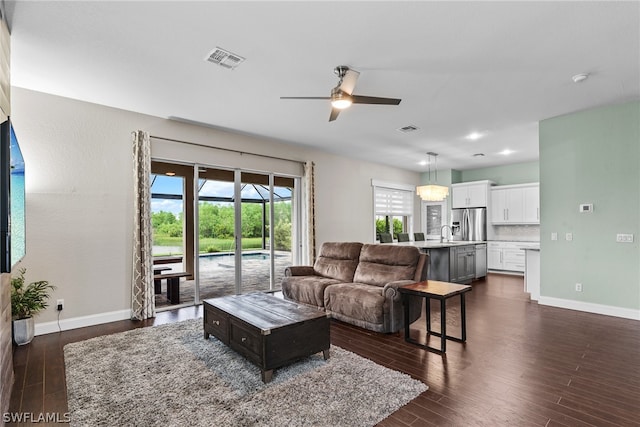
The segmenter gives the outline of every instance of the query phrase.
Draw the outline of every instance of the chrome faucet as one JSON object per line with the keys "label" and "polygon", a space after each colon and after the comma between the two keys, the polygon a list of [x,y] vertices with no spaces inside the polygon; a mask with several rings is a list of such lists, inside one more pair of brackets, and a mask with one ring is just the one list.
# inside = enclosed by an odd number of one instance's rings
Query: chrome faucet
{"label": "chrome faucet", "polygon": [[[446,224],[441,227],[440,239],[440,243],[442,243],[446,240],[445,239],[442,234],[442,233],[445,228],[449,228],[451,236],[452,234],[452,227]],[[448,238],[447,241],[449,240]]]}

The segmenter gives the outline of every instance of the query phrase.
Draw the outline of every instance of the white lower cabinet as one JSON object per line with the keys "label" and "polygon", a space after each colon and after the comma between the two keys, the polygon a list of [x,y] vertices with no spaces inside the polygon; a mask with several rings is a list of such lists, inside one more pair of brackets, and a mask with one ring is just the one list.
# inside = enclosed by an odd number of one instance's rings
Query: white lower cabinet
{"label": "white lower cabinet", "polygon": [[492,242],[488,242],[487,255],[488,269],[510,272],[524,273],[525,269],[525,254],[524,247],[537,246],[539,243],[507,242],[502,241],[498,242],[494,241]]}
{"label": "white lower cabinet", "polygon": [[503,251],[503,269],[511,271],[524,272],[525,268],[525,252],[520,248],[504,248]]}
{"label": "white lower cabinet", "polygon": [[490,270],[499,270],[503,269],[502,255],[502,249],[498,245],[494,245],[489,241],[487,251],[487,268]]}

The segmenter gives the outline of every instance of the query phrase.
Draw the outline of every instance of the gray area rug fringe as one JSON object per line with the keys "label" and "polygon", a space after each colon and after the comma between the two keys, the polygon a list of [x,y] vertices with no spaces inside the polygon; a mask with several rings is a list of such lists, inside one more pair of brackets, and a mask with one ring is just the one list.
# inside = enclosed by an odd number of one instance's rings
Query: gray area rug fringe
{"label": "gray area rug fringe", "polygon": [[208,340],[203,339],[202,318],[171,324],[137,329],[66,345],[64,349],[69,408],[72,426],[279,426],[327,426],[364,427],[374,425],[429,388],[405,374],[389,369],[333,345],[330,359],[325,361],[320,353],[275,371],[272,382],[263,384],[257,367],[213,337]]}

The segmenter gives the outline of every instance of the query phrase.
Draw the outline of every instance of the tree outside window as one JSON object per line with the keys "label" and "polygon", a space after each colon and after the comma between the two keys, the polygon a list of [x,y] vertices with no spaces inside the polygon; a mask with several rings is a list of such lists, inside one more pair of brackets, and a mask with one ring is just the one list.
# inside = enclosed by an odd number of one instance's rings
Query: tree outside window
{"label": "tree outside window", "polygon": [[395,236],[399,233],[407,232],[408,217],[404,216],[376,216],[376,234],[378,235],[381,233],[389,233]]}

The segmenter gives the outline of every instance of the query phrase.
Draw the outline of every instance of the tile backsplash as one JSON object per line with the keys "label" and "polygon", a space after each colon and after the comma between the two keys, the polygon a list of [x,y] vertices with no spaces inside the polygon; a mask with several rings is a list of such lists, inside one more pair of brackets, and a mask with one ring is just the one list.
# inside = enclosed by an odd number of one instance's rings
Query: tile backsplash
{"label": "tile backsplash", "polygon": [[489,240],[506,241],[540,241],[540,225],[501,225],[497,226],[493,226],[489,226],[493,228],[493,237]]}

